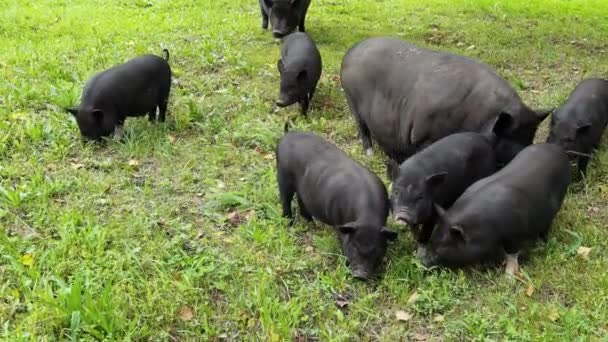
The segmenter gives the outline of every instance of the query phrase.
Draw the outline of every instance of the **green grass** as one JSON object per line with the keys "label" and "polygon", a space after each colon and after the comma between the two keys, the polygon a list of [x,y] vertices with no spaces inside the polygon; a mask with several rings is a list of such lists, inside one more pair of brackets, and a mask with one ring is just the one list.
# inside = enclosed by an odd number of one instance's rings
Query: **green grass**
{"label": "green grass", "polygon": [[[298,129],[316,131],[383,176],[382,156],[364,157],[337,77],[342,56],[354,43],[371,36],[394,35],[423,46],[465,54],[488,63],[511,82],[531,107],[558,106],[583,77],[608,75],[608,2],[601,0],[477,0],[312,0],[306,28],[319,45],[325,67],[309,121],[299,117],[297,107],[275,112],[273,104],[278,95],[278,43],[262,30],[257,1],[115,0],[13,0],[0,2],[0,249],[0,336],[8,340],[220,340],[386,340],[493,340],[600,341],[608,336],[608,147],[595,155],[586,182],[573,185],[547,244],[536,247],[522,266],[526,281],[510,282],[499,268],[427,271],[415,261],[411,236],[404,231],[389,251],[383,278],[368,284],[352,280],[332,230],[299,222],[292,231],[281,218],[272,155],[286,119],[293,118]],[[75,121],[60,108],[77,102],[84,82],[98,71],[144,53],[160,53],[163,47],[170,50],[174,79],[167,124],[152,125],[145,119],[127,120],[125,141],[96,146],[82,144]],[[592,247],[588,260],[576,255],[579,246]],[[233,226],[226,217],[235,211],[245,218]],[[395,319],[397,309],[412,315],[406,323]],[[349,300],[347,307],[336,307],[337,295]],[[418,300],[408,302],[414,292]]]}

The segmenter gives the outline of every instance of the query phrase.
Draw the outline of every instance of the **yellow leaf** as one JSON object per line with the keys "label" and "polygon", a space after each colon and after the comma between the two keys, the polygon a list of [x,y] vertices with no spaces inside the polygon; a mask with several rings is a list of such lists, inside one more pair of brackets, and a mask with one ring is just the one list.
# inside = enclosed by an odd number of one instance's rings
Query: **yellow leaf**
{"label": "yellow leaf", "polygon": [[548,315],[548,318],[552,321],[554,322],[558,320],[560,316],[558,311],[556,310],[558,309],[552,309]]}
{"label": "yellow leaf", "polygon": [[11,114],[10,117],[12,120],[16,120],[21,119],[25,117],[26,113],[22,112],[15,112]]}
{"label": "yellow leaf", "polygon": [[13,297],[14,298],[20,298],[20,294],[18,290],[16,289],[12,289],[10,292],[10,293]]}
{"label": "yellow leaf", "polygon": [[417,301],[417,300],[419,296],[417,290],[415,290],[410,296],[407,302],[407,304],[412,304]]}
{"label": "yellow leaf", "polygon": [[584,259],[589,259],[589,255],[591,250],[591,248],[582,246],[580,246],[577,251],[577,254]]}
{"label": "yellow leaf", "polygon": [[130,166],[135,166],[133,167],[139,166],[140,162],[134,159],[130,159],[128,162],[129,167]]}
{"label": "yellow leaf", "polygon": [[395,317],[396,317],[398,321],[403,321],[403,322],[411,320],[412,315],[404,311],[400,310],[399,310],[395,312]]}
{"label": "yellow leaf", "polygon": [[435,316],[433,320],[435,322],[443,322],[444,320],[444,316],[439,314]]}
{"label": "yellow leaf", "polygon": [[176,142],[176,137],[173,135],[168,135],[168,139],[171,144],[172,144]]}
{"label": "yellow leaf", "polygon": [[24,254],[21,258],[21,263],[25,266],[31,267],[34,263],[34,259],[32,255],[30,254]]}
{"label": "yellow leaf", "polygon": [[179,313],[180,318],[184,321],[188,321],[192,320],[193,316],[193,310],[189,306],[185,305],[181,307]]}
{"label": "yellow leaf", "polygon": [[533,294],[535,290],[533,285],[531,284],[529,284],[526,291],[526,295],[529,297],[531,297]]}

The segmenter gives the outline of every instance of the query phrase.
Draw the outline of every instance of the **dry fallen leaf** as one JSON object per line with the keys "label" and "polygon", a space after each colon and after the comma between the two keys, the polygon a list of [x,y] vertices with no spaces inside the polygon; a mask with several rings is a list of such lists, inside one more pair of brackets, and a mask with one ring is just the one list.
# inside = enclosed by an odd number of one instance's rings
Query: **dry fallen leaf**
{"label": "dry fallen leaf", "polygon": [[417,301],[417,300],[419,296],[417,290],[415,290],[410,296],[407,302],[407,304],[412,304]]}
{"label": "dry fallen leaf", "polygon": [[184,321],[188,321],[192,320],[193,316],[193,313],[192,308],[186,305],[185,305],[181,307],[179,313],[180,318]]}
{"label": "dry fallen leaf", "polygon": [[395,312],[395,315],[398,321],[403,321],[403,322],[411,320],[412,315],[404,311],[400,310],[399,310]]}
{"label": "dry fallen leaf", "polygon": [[172,144],[176,142],[176,137],[173,135],[168,135],[168,139],[171,144]]}
{"label": "dry fallen leaf", "polygon": [[349,300],[342,295],[338,294],[334,294],[335,305],[339,308],[344,308],[349,304]]}
{"label": "dry fallen leaf", "polygon": [[72,169],[77,170],[84,167],[86,165],[79,163],[70,163]]}
{"label": "dry fallen leaf", "polygon": [[428,338],[424,335],[419,333],[416,333],[414,336],[414,340],[417,341],[426,341],[427,339]]}
{"label": "dry fallen leaf", "polygon": [[245,221],[249,221],[255,218],[256,214],[255,210],[250,210],[246,215],[245,213],[244,219],[245,217]]}
{"label": "dry fallen leaf", "polygon": [[272,154],[268,154],[264,156],[264,159],[270,160],[274,159],[274,156]]}
{"label": "dry fallen leaf", "polygon": [[589,255],[591,250],[591,248],[582,246],[580,246],[577,251],[577,254],[584,259],[589,259]]}
{"label": "dry fallen leaf", "polygon": [[130,166],[135,166],[133,167],[139,166],[140,162],[134,159],[130,159],[128,162],[129,167]]}
{"label": "dry fallen leaf", "polygon": [[237,226],[243,222],[244,220],[244,218],[236,211],[232,211],[234,212],[229,213],[227,217],[228,222],[233,226]]}
{"label": "dry fallen leaf", "polygon": [[552,309],[550,313],[548,314],[548,318],[552,321],[554,322],[558,320],[560,316],[558,311],[556,309]]}
{"label": "dry fallen leaf", "polygon": [[312,246],[306,246],[305,249],[306,252],[312,252],[314,250]]}
{"label": "dry fallen leaf", "polygon": [[439,314],[437,314],[433,319],[434,322],[443,322],[444,320],[444,316]]}
{"label": "dry fallen leaf", "polygon": [[531,297],[533,294],[535,290],[533,285],[531,284],[529,284],[526,291],[526,295],[529,297]]}

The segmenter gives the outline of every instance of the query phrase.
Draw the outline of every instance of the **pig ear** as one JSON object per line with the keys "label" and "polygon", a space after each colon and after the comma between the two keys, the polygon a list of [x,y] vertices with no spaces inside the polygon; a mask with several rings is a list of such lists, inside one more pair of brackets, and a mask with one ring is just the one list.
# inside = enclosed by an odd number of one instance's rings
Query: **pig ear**
{"label": "pig ear", "polygon": [[429,176],[425,179],[426,184],[433,190],[435,189],[444,182],[447,175],[446,171],[441,173],[437,173]]}
{"label": "pig ear", "polygon": [[100,121],[103,119],[104,114],[102,110],[98,109],[94,109],[92,112],[92,114],[95,119],[95,120]]}
{"label": "pig ear", "polygon": [[538,119],[539,123],[541,122],[550,114],[556,109],[554,108],[549,108],[551,109],[547,109],[539,110],[535,112],[536,116]]}
{"label": "pig ear", "polygon": [[440,206],[439,204],[435,203],[434,202],[434,207],[437,213],[440,218],[443,218],[445,214],[445,209]]}
{"label": "pig ear", "polygon": [[75,116],[77,116],[77,115],[79,111],[79,107],[68,107],[64,108],[65,110]]}
{"label": "pig ear", "polygon": [[391,182],[394,182],[397,177],[398,173],[399,165],[395,160],[389,159],[385,161],[386,168],[386,172],[387,176]]}
{"label": "pig ear", "polygon": [[501,112],[494,123],[494,125],[492,128],[492,132],[495,136],[500,137],[511,130],[515,124],[515,120],[513,116],[509,113],[505,112]]}
{"label": "pig ear", "polygon": [[297,78],[298,81],[302,81],[306,80],[307,74],[306,70],[303,70],[298,73]]}
{"label": "pig ear", "polygon": [[350,234],[354,233],[356,229],[353,225],[349,224],[347,225],[346,225],[338,227],[338,230],[343,234]]}
{"label": "pig ear", "polygon": [[398,236],[398,233],[386,227],[382,227],[381,232],[382,234],[387,240],[392,241],[396,240]]}
{"label": "pig ear", "polygon": [[464,231],[462,227],[457,225],[453,225],[455,226],[450,226],[449,231],[451,235],[463,241],[466,241],[466,236]]}
{"label": "pig ear", "polygon": [[281,75],[284,71],[284,67],[281,59],[280,58],[277,62],[277,67],[280,74],[281,72]]}
{"label": "pig ear", "polygon": [[576,132],[577,135],[582,135],[586,134],[589,130],[591,126],[590,124],[584,124],[577,127]]}

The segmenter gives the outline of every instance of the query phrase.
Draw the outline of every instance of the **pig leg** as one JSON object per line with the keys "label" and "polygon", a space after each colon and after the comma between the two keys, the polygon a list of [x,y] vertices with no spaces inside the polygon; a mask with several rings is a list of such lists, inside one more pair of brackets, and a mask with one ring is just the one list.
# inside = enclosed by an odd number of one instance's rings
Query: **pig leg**
{"label": "pig leg", "polygon": [[159,108],[158,121],[163,122],[165,122],[166,113],[168,104],[168,98],[164,98],[160,103],[158,107]]}
{"label": "pig leg", "polygon": [[510,254],[507,253],[505,258],[506,262],[506,274],[512,276],[516,276],[519,272],[518,257],[518,253]]}
{"label": "pig leg", "polygon": [[119,121],[115,128],[114,132],[113,137],[114,140],[119,141],[122,139],[123,135],[123,127],[124,121]]}
{"label": "pig leg", "polygon": [[268,16],[264,10],[264,8],[260,5],[261,12],[262,16],[262,29],[266,30],[267,28],[268,30]]}
{"label": "pig leg", "polygon": [[149,122],[154,122],[156,118],[156,111],[151,111],[149,112],[148,113],[148,118]]}
{"label": "pig leg", "polygon": [[315,84],[310,92],[308,96],[309,101],[312,101],[312,99],[314,95],[316,88],[316,84]]}
{"label": "pig leg", "polygon": [[579,172],[580,172],[584,175],[586,175],[587,167],[588,167],[589,159],[590,158],[586,157],[579,156],[578,159],[578,166]]}
{"label": "pig leg", "polygon": [[299,29],[301,32],[305,32],[305,14],[300,21],[298,27],[299,25]]}
{"label": "pig leg", "polygon": [[300,213],[303,218],[308,221],[311,222],[313,221],[313,218],[306,208],[299,195],[296,195],[297,200],[299,208],[300,208]]}
{"label": "pig leg", "polygon": [[295,188],[291,180],[279,170],[277,177],[280,196],[283,212],[283,216],[290,219],[289,225],[292,226],[294,221],[291,209],[291,202],[295,193]]}
{"label": "pig leg", "polygon": [[301,103],[301,114],[305,116],[306,116],[308,111],[310,102],[308,98],[306,97],[305,99],[301,100],[300,105]]}

